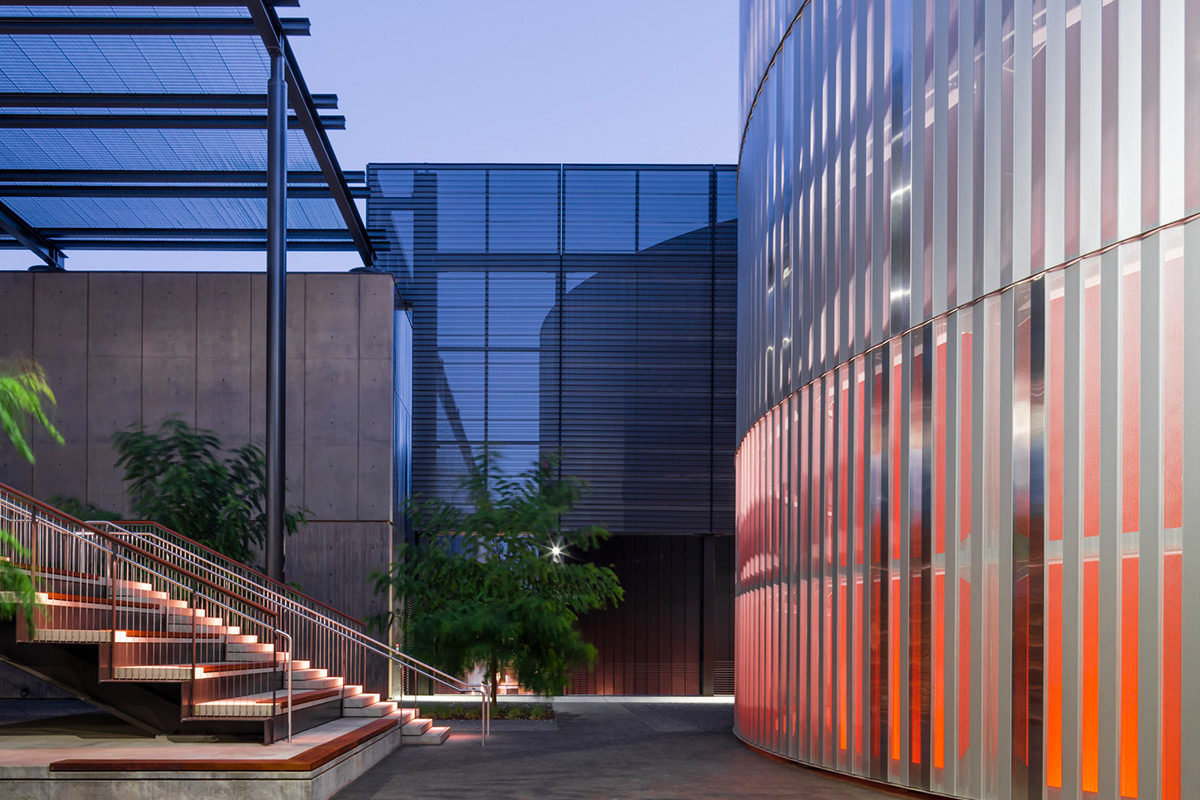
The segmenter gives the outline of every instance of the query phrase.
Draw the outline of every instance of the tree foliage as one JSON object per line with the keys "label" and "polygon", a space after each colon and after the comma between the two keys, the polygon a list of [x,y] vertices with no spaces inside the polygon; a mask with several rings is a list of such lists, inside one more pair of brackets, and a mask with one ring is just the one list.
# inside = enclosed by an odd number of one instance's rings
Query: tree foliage
{"label": "tree foliage", "polygon": [[28,432],[32,422],[43,427],[53,440],[62,445],[63,439],[48,417],[46,407],[55,405],[55,398],[40,367],[31,361],[0,361],[0,428],[19,455],[32,463],[34,458]]}
{"label": "tree foliage", "polygon": [[[263,543],[265,532],[265,460],[262,450],[253,443],[240,446],[224,456],[221,442],[211,431],[196,429],[179,420],[166,420],[156,432],[132,427],[113,436],[119,455],[116,466],[122,469],[136,516],[159,523],[237,560],[249,564],[255,548]],[[294,533],[307,517],[304,509],[289,509],[285,514],[286,533]]]}
{"label": "tree foliage", "polygon": [[29,551],[14,537],[6,530],[0,529],[0,553],[5,553],[9,556],[0,559],[0,619],[12,619],[18,611],[23,614],[30,629],[33,630],[35,622],[34,613],[38,604],[35,589],[28,572],[16,565],[29,563]]}
{"label": "tree foliage", "polygon": [[[32,463],[34,456],[30,442],[30,429],[37,425],[41,426],[54,441],[61,444],[63,439],[50,420],[46,408],[55,404],[55,399],[41,368],[32,361],[0,361],[0,431],[19,455]],[[32,629],[37,603],[35,589],[29,573],[20,567],[30,562],[30,552],[7,530],[0,529],[0,581],[0,619],[10,619],[20,610]]]}
{"label": "tree foliage", "polygon": [[523,686],[540,694],[559,694],[566,688],[571,667],[594,664],[597,650],[583,640],[577,625],[580,614],[619,604],[624,593],[613,570],[578,558],[610,535],[601,527],[561,530],[560,519],[574,508],[585,488],[579,479],[557,477],[557,458],[546,458],[514,478],[503,474],[486,448],[478,457],[475,471],[463,481],[469,511],[441,499],[417,498],[406,507],[416,535],[415,543],[401,545],[398,561],[376,576],[376,592],[392,589],[411,611],[402,621],[407,651],[451,674],[464,674],[481,662],[488,667],[494,696],[498,669],[506,665],[513,668]]}

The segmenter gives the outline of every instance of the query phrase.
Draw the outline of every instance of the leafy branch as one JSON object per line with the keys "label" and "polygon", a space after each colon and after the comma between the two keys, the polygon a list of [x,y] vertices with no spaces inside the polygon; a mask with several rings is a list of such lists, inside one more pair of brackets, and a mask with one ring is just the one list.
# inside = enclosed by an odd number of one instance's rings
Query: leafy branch
{"label": "leafy branch", "polygon": [[[411,653],[453,674],[463,674],[481,662],[487,666],[495,693],[495,677],[501,666],[512,666],[524,686],[538,693],[555,694],[566,688],[571,667],[595,664],[596,649],[584,641],[577,625],[581,614],[617,605],[624,593],[613,570],[579,559],[579,555],[598,546],[610,534],[601,527],[561,530],[559,520],[573,509],[587,487],[578,478],[556,478],[558,457],[547,457],[516,477],[505,475],[486,447],[477,459],[477,468],[462,481],[470,507],[464,509],[437,498],[416,498],[406,507],[418,538],[399,547],[399,558],[387,571],[374,575],[377,593],[390,589],[416,611],[400,619]],[[396,622],[395,612],[376,619],[376,625]]]}

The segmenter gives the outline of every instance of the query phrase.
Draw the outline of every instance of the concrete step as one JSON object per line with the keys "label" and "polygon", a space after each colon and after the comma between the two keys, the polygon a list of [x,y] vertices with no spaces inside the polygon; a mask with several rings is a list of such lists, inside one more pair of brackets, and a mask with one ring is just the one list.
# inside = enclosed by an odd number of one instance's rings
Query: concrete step
{"label": "concrete step", "polygon": [[396,712],[397,708],[395,702],[389,701],[384,701],[365,706],[355,707],[343,707],[343,715],[349,717],[383,717],[388,716]]}
{"label": "concrete step", "polygon": [[348,698],[360,695],[363,691],[363,687],[359,685],[347,685],[343,687],[343,697]]}
{"label": "concrete step", "polygon": [[402,735],[402,746],[423,746],[440,745],[447,739],[450,733],[449,727],[431,727],[420,736],[412,736]]}
{"label": "concrete step", "polygon": [[[194,619],[194,626],[197,632],[204,633],[218,632],[224,634],[229,633],[221,618],[198,617]],[[193,619],[168,619],[167,630],[185,632],[193,629]]]}
{"label": "concrete step", "polygon": [[403,725],[401,731],[402,735],[406,737],[415,737],[423,734],[432,727],[432,720],[427,718],[414,718]]}
{"label": "concrete step", "polygon": [[257,652],[244,652],[227,649],[225,660],[232,662],[261,662],[266,663],[287,661],[287,653]]}
{"label": "concrete step", "polygon": [[361,687],[353,687],[359,689],[358,693],[346,697],[344,703],[347,708],[359,708],[377,703],[381,700],[379,693],[365,693],[361,692]]}
{"label": "concrete step", "polygon": [[320,689],[339,688],[343,682],[342,678],[334,676],[335,677],[321,677],[321,678],[293,680],[293,687],[297,689]]}
{"label": "concrete step", "polygon": [[149,600],[159,600],[164,601],[169,598],[168,593],[164,591],[124,587],[118,585],[115,588],[115,594],[117,598]]}
{"label": "concrete step", "polygon": [[257,636],[237,633],[238,628],[227,628],[226,641],[228,644],[243,643],[257,643]]}
{"label": "concrete step", "polygon": [[324,669],[304,668],[297,668],[293,663],[292,676],[294,682],[328,678],[328,670]]}

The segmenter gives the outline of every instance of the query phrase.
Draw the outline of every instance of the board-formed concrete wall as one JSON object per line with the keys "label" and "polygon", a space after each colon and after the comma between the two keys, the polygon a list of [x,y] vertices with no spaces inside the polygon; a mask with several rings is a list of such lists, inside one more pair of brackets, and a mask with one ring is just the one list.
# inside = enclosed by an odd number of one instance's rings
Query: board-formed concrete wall
{"label": "board-formed concrete wall", "polygon": [[[7,446],[0,448],[0,480],[42,499],[67,495],[122,513],[130,510],[112,442],[113,433],[136,423],[152,427],[173,416],[216,433],[225,445],[234,446],[265,437],[265,276],[253,274],[209,273],[0,273],[0,358],[32,356],[45,370],[58,402],[53,417],[67,443],[57,446],[43,434],[35,435],[36,464],[27,464]],[[366,617],[384,608],[369,587],[369,574],[390,561],[393,451],[393,281],[382,274],[307,274],[288,277],[287,360],[287,466],[289,504],[309,508],[311,524],[287,541],[287,581],[355,616]]]}

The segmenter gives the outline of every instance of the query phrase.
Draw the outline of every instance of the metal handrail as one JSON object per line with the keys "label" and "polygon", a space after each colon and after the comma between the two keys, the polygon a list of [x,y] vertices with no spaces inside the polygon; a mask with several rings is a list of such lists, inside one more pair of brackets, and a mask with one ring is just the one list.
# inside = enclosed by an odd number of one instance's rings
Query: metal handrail
{"label": "metal handrail", "polygon": [[[192,552],[155,534],[128,530],[120,523],[107,521],[102,524],[129,536],[154,539],[171,548],[200,568],[211,573],[220,570],[242,585],[243,589],[267,601],[288,605],[291,612],[300,614],[307,620],[346,640],[352,641],[360,647],[408,668],[435,682],[461,693],[479,694],[481,698],[481,738],[484,745],[490,732],[490,713],[491,695],[487,683],[471,684],[434,667],[394,647],[381,642],[363,632],[320,613],[270,588],[249,582],[244,576],[230,570],[198,553]],[[163,526],[155,524],[161,529],[174,533]]]}
{"label": "metal handrail", "polygon": [[[148,552],[136,546],[119,540],[109,534],[29,496],[5,484],[0,483],[0,492],[6,492],[35,507],[41,511],[68,524],[78,526],[86,532],[116,543],[171,570],[182,573],[183,571]],[[240,598],[227,590],[199,576],[188,574],[187,577],[209,586],[209,588],[245,603],[264,613],[273,615],[274,611],[244,598]],[[0,498],[10,507],[20,512],[26,511],[7,499]],[[59,525],[60,530],[69,530]]]}
{"label": "metal handrail", "polygon": [[[280,587],[279,593],[285,592],[294,594],[320,606],[330,612],[360,625],[365,625],[364,621],[358,619],[296,589],[272,578],[253,568],[219,552],[208,546],[152,520],[124,520],[120,521],[103,521],[103,524],[115,526],[135,535],[157,535],[131,531],[129,526],[140,525],[153,527],[213,555],[225,562],[235,565],[265,582]],[[100,526],[96,521],[88,521],[90,525]],[[227,567],[222,567],[225,571],[237,574]],[[211,559],[205,559],[211,563],[217,563]],[[185,552],[191,552],[184,548],[179,548]],[[158,534],[162,541],[168,541]]]}
{"label": "metal handrail", "polygon": [[[133,537],[156,540],[175,554],[212,573],[218,570],[224,574],[220,579],[238,583],[241,588],[268,602],[273,601],[281,605],[285,604],[294,610],[310,610],[304,605],[281,593],[250,581],[246,577],[203,556],[172,542],[158,534],[135,531],[122,527],[123,523],[108,521],[90,521],[89,526],[116,528],[116,535],[122,534]],[[154,522],[157,527],[163,527]]]}
{"label": "metal handrail", "polygon": [[[264,629],[287,641],[286,674],[288,714],[288,743],[292,741],[292,716],[293,696],[292,673],[292,638],[289,633],[216,599],[200,593],[194,588],[98,543],[91,538],[96,534],[110,544],[115,543],[147,557],[206,585],[212,585],[207,581],[176,568],[139,548],[130,546],[81,522],[84,531],[73,531],[53,519],[39,517],[35,520],[31,520],[57,533],[71,537],[83,544],[105,553],[111,559],[118,559],[166,583],[173,585],[190,595],[190,608],[198,608],[195,603],[196,599],[200,599],[252,622]],[[18,513],[30,513],[25,509],[0,495],[0,505]],[[116,597],[116,580],[111,571],[107,577],[110,596]],[[232,597],[236,596],[214,585],[217,590]],[[35,501],[36,505],[47,510],[54,510]],[[237,599],[257,608],[258,606],[241,598]],[[193,623],[193,650],[195,643],[195,632]],[[55,514],[61,518],[70,516],[63,514]],[[22,498],[26,497],[18,492],[13,492]],[[193,656],[193,683],[195,665]],[[268,610],[272,617],[276,615]]]}

